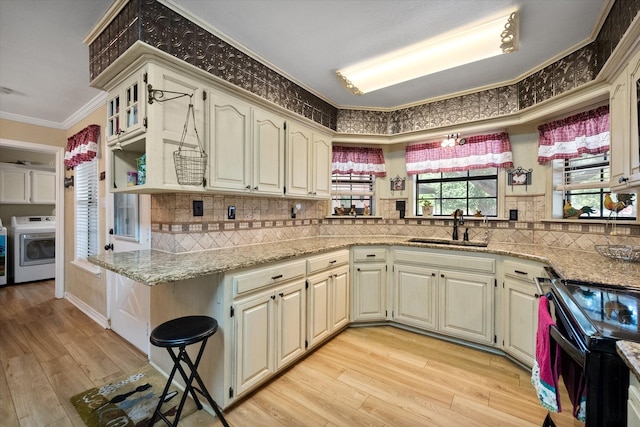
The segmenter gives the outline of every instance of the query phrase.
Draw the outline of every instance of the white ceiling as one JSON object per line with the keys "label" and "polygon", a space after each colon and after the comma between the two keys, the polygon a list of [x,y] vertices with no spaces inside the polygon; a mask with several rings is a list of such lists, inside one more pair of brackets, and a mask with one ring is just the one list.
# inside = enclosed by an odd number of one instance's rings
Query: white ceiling
{"label": "white ceiling", "polygon": [[[390,108],[451,94],[512,81],[558,57],[572,51],[590,41],[599,27],[603,14],[607,12],[610,0],[174,0],[173,4],[196,17],[224,36],[295,81],[338,107]],[[81,42],[113,1],[109,0],[0,0],[0,86],[11,89],[13,94],[0,94],[0,118],[68,129],[89,106],[102,102],[101,92],[89,87],[88,47]],[[434,36],[513,8],[520,10],[520,51],[432,75],[360,96],[353,95],[346,91],[335,75],[336,70],[354,63]]]}

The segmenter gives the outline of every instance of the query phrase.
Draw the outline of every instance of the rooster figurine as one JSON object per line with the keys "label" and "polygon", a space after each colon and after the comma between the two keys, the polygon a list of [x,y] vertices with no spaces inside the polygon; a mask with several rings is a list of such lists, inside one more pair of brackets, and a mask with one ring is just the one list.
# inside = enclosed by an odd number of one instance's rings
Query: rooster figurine
{"label": "rooster figurine", "polygon": [[580,209],[576,209],[572,207],[570,201],[566,200],[563,209],[563,218],[567,219],[568,218],[574,219],[579,218],[582,214],[586,214],[589,216],[596,211],[590,206],[584,206]]}
{"label": "rooster figurine", "polygon": [[609,216],[615,212],[616,214],[627,207],[633,204],[634,194],[618,194],[616,203],[611,199],[611,193],[606,193],[604,200],[604,207],[611,211]]}

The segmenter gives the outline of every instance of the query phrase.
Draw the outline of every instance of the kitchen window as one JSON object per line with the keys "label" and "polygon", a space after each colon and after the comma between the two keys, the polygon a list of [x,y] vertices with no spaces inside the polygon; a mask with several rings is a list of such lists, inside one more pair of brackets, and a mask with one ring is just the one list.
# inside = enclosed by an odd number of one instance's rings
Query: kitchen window
{"label": "kitchen window", "polygon": [[356,215],[374,214],[375,186],[375,175],[332,174],[332,211],[333,215],[349,214],[352,207]]}
{"label": "kitchen window", "polygon": [[[570,159],[559,159],[553,161],[554,178],[554,217],[592,219],[603,219],[614,218],[622,220],[634,220],[637,215],[637,208],[635,204],[636,193],[611,193],[608,187],[610,179],[609,151],[603,153],[593,154],[584,154],[579,157]],[[620,210],[615,214],[611,209],[614,204],[613,210]]]}
{"label": "kitchen window", "polygon": [[99,201],[98,194],[98,160],[96,156],[93,159],[75,166],[75,225],[76,243],[75,260],[81,262],[86,261],[88,257],[98,253],[98,226],[99,222],[98,215],[98,205]]}
{"label": "kitchen window", "polygon": [[484,216],[497,216],[498,194],[498,168],[485,168],[466,171],[446,172],[430,172],[416,175],[415,186],[415,215],[422,215],[423,204],[427,201],[431,202],[433,209],[433,215],[441,215],[448,216],[457,209],[462,209],[465,215],[473,215],[479,212]]}

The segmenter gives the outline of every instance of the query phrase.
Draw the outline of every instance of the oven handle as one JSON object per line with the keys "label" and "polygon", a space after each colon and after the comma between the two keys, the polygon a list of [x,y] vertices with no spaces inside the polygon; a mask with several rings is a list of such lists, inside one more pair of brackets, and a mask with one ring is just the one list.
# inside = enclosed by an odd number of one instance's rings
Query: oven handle
{"label": "oven handle", "polygon": [[579,350],[575,345],[565,338],[559,330],[556,325],[550,325],[550,335],[569,356],[577,363],[583,368],[585,367],[585,361],[586,357],[584,353]]}

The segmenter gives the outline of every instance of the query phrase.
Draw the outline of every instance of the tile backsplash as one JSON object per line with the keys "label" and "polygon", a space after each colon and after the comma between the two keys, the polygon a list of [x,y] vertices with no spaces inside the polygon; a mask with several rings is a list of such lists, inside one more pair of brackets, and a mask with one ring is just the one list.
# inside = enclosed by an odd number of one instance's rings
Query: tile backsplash
{"label": "tile backsplash", "polygon": [[[365,235],[451,238],[452,219],[445,217],[414,217],[400,218],[395,206],[396,199],[382,199],[379,204],[379,217],[364,216],[358,217],[325,217],[329,209],[329,201],[300,200],[289,200],[265,197],[186,194],[152,194],[152,248],[173,253],[179,253],[321,236],[344,236]],[[580,220],[570,221],[544,221],[544,196],[521,196],[507,198],[506,209],[518,209],[519,215],[518,222],[492,218],[486,225],[480,219],[468,218],[464,227],[469,229],[470,240],[482,240],[487,232],[489,242],[536,244],[580,250],[593,250],[594,244],[625,244],[640,245],[640,225],[619,222],[615,225]],[[204,209],[203,216],[193,216],[193,200],[202,200]],[[231,220],[227,218],[227,206],[235,206],[236,219]],[[291,208],[300,205],[295,218],[291,218]]]}

